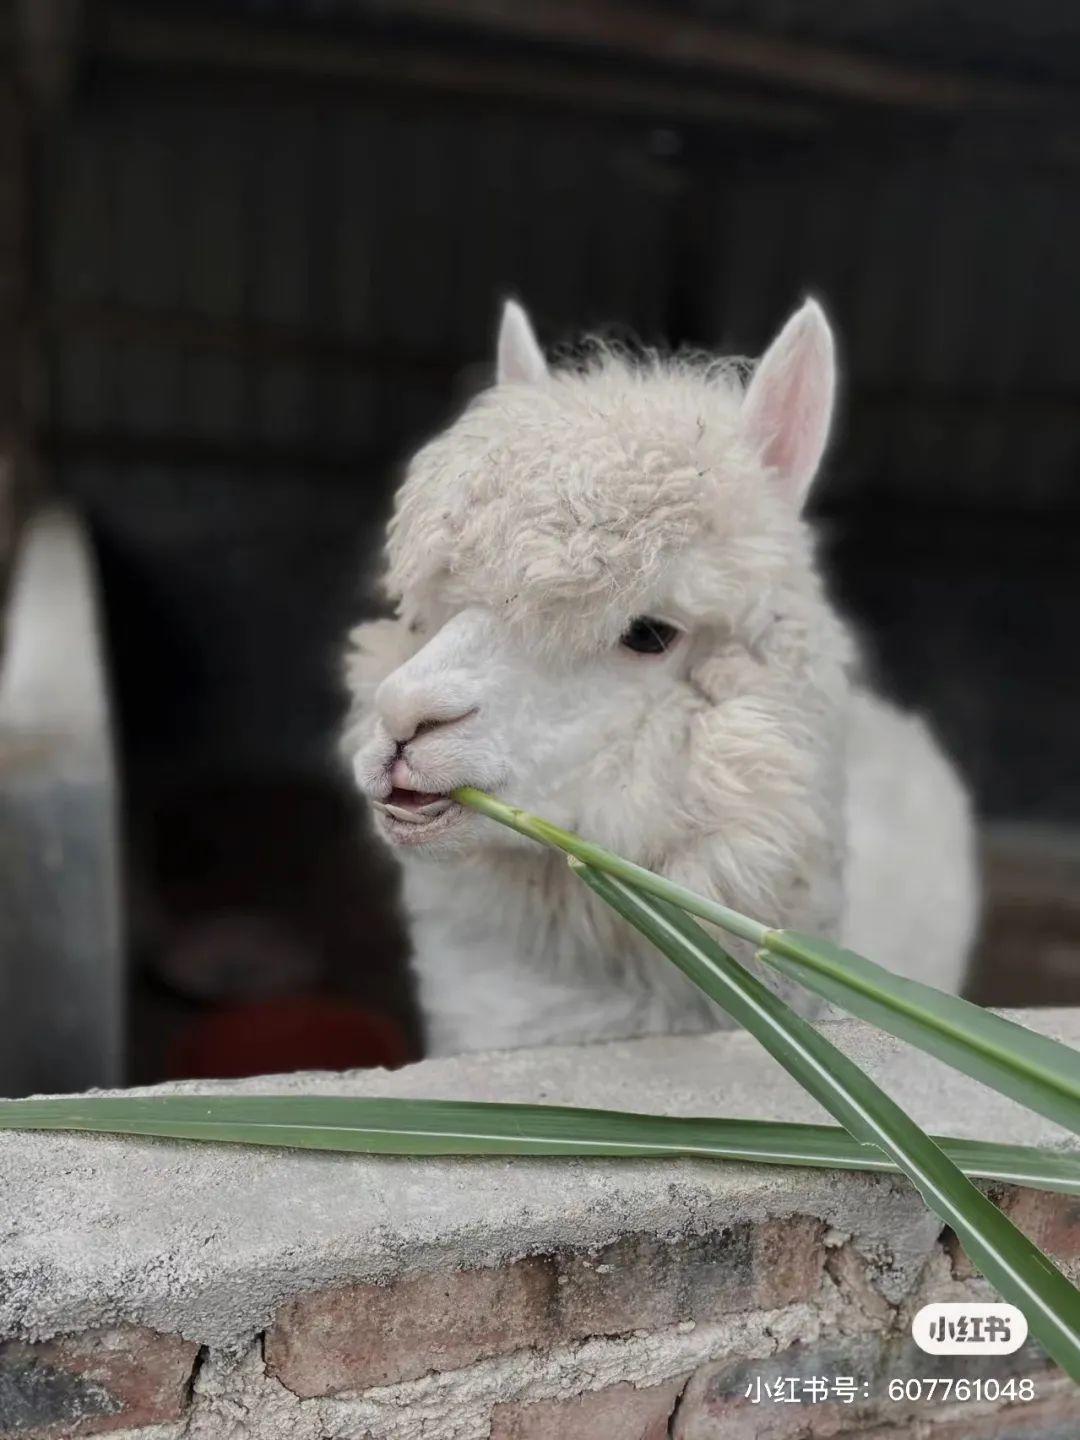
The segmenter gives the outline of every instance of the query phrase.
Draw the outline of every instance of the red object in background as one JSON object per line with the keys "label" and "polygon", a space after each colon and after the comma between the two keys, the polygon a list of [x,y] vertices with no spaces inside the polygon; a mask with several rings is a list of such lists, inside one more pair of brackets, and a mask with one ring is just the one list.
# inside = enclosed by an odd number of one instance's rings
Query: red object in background
{"label": "red object in background", "polygon": [[344,1069],[402,1065],[412,1058],[403,1029],[393,1019],[343,1000],[321,995],[281,996],[219,1009],[192,1023],[170,1048],[167,1069],[172,1078],[237,1078],[259,1074],[316,1069]]}

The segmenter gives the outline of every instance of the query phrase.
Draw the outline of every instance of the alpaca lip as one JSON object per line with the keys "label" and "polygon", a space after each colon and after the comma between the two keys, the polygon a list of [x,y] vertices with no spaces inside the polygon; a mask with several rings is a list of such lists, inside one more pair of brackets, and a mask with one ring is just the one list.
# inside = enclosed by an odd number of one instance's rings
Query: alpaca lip
{"label": "alpaca lip", "polygon": [[462,806],[445,795],[435,796],[421,792],[404,792],[422,803],[402,807],[391,801],[371,801],[378,813],[384,837],[395,847],[420,847],[436,841],[445,831],[454,827],[465,813]]}
{"label": "alpaca lip", "polygon": [[384,801],[372,801],[374,807],[381,813],[401,823],[416,826],[427,825],[448,811],[454,803],[447,794],[417,791],[395,786]]}

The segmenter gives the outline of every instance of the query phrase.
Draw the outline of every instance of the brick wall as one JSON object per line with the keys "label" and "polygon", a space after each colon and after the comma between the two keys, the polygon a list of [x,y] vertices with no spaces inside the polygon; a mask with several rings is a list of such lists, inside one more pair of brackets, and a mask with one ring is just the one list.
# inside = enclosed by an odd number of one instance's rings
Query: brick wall
{"label": "brick wall", "polygon": [[[58,1440],[103,1434],[155,1440],[734,1440],[866,1436],[879,1440],[1068,1440],[1080,1433],[1080,1394],[1031,1342],[1010,1358],[956,1360],[922,1355],[910,1338],[910,1318],[925,1301],[989,1296],[952,1236],[930,1219],[909,1186],[890,1177],[698,1164],[381,1160],[86,1137],[0,1134],[0,1440]],[[651,1089],[655,1108],[704,1109],[687,1082],[713,1094],[726,1079],[734,1112],[745,1089],[763,1114],[805,1105],[739,1035],[431,1062],[396,1073],[241,1081],[241,1089],[521,1097],[527,1091],[574,1103]],[[1080,1200],[998,1186],[993,1197],[1073,1274],[1080,1272]],[[1035,1397],[1006,1404],[890,1400],[889,1380],[941,1376],[1031,1380]],[[836,1034],[900,1091],[908,1068],[900,1049],[840,1025]],[[1040,1138],[1040,1126],[987,1098],[982,1112],[1000,1138]],[[936,1092],[940,1117],[954,1130],[972,1109],[970,1088],[951,1080]],[[753,1400],[755,1383],[797,1380],[801,1403]],[[1059,1014],[1043,1024],[1075,1040],[1080,1016]],[[910,1099],[917,1112],[927,1076],[921,1065]],[[814,1401],[805,1385],[818,1379],[834,1387]],[[839,1377],[852,1377],[850,1401],[834,1388]]]}

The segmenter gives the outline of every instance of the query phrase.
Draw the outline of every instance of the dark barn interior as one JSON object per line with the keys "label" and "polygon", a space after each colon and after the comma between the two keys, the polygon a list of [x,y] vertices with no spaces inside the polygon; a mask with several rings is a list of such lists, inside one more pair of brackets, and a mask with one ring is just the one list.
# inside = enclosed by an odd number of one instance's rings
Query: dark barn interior
{"label": "dark barn interior", "polygon": [[983,824],[988,894],[985,933],[969,993],[987,1003],[1080,1003],[1080,687],[1073,635],[1080,612],[1080,284],[1080,12],[1068,5],[751,0],[494,4],[484,0],[21,1],[8,11],[3,88],[2,294],[10,345],[0,378],[5,443],[20,456],[16,506],[63,495],[89,520],[103,588],[123,787],[130,1079],[400,1060],[417,1047],[388,867],[369,843],[333,742],[343,706],[337,665],[344,630],[374,604],[375,545],[402,460],[487,378],[499,301],[520,296],[549,346],[599,326],[652,343],[755,355],[806,292],[821,297],[839,333],[844,382],[839,424],[814,502],[832,586],[859,625],[874,672],[889,691],[928,713],[971,786]]}

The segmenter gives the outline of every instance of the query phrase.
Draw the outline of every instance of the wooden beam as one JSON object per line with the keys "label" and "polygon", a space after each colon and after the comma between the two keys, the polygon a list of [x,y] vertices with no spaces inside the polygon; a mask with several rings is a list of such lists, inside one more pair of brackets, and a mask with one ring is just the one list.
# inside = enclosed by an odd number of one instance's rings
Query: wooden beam
{"label": "wooden beam", "polygon": [[974,106],[1044,108],[1050,99],[1076,106],[1075,92],[992,81],[976,75],[909,66],[828,45],[727,26],[659,4],[624,3],[616,0],[404,0],[358,0],[357,9],[373,18],[433,22],[443,26],[621,55],[685,71],[713,72],[714,76],[768,84],[792,91],[879,106],[952,113],[962,112]]}
{"label": "wooden beam", "polygon": [[469,54],[380,40],[366,30],[330,33],[316,26],[288,28],[250,21],[213,22],[149,15],[119,3],[105,9],[94,31],[94,52],[106,59],[134,65],[165,68],[180,73],[194,69],[272,76],[281,75],[316,83],[342,83],[372,90],[402,89],[514,105],[645,118],[661,121],[721,124],[784,133],[815,131],[828,123],[828,117],[811,104],[743,93],[681,76],[619,74],[588,61],[569,64],[564,57],[548,63],[516,57]]}

